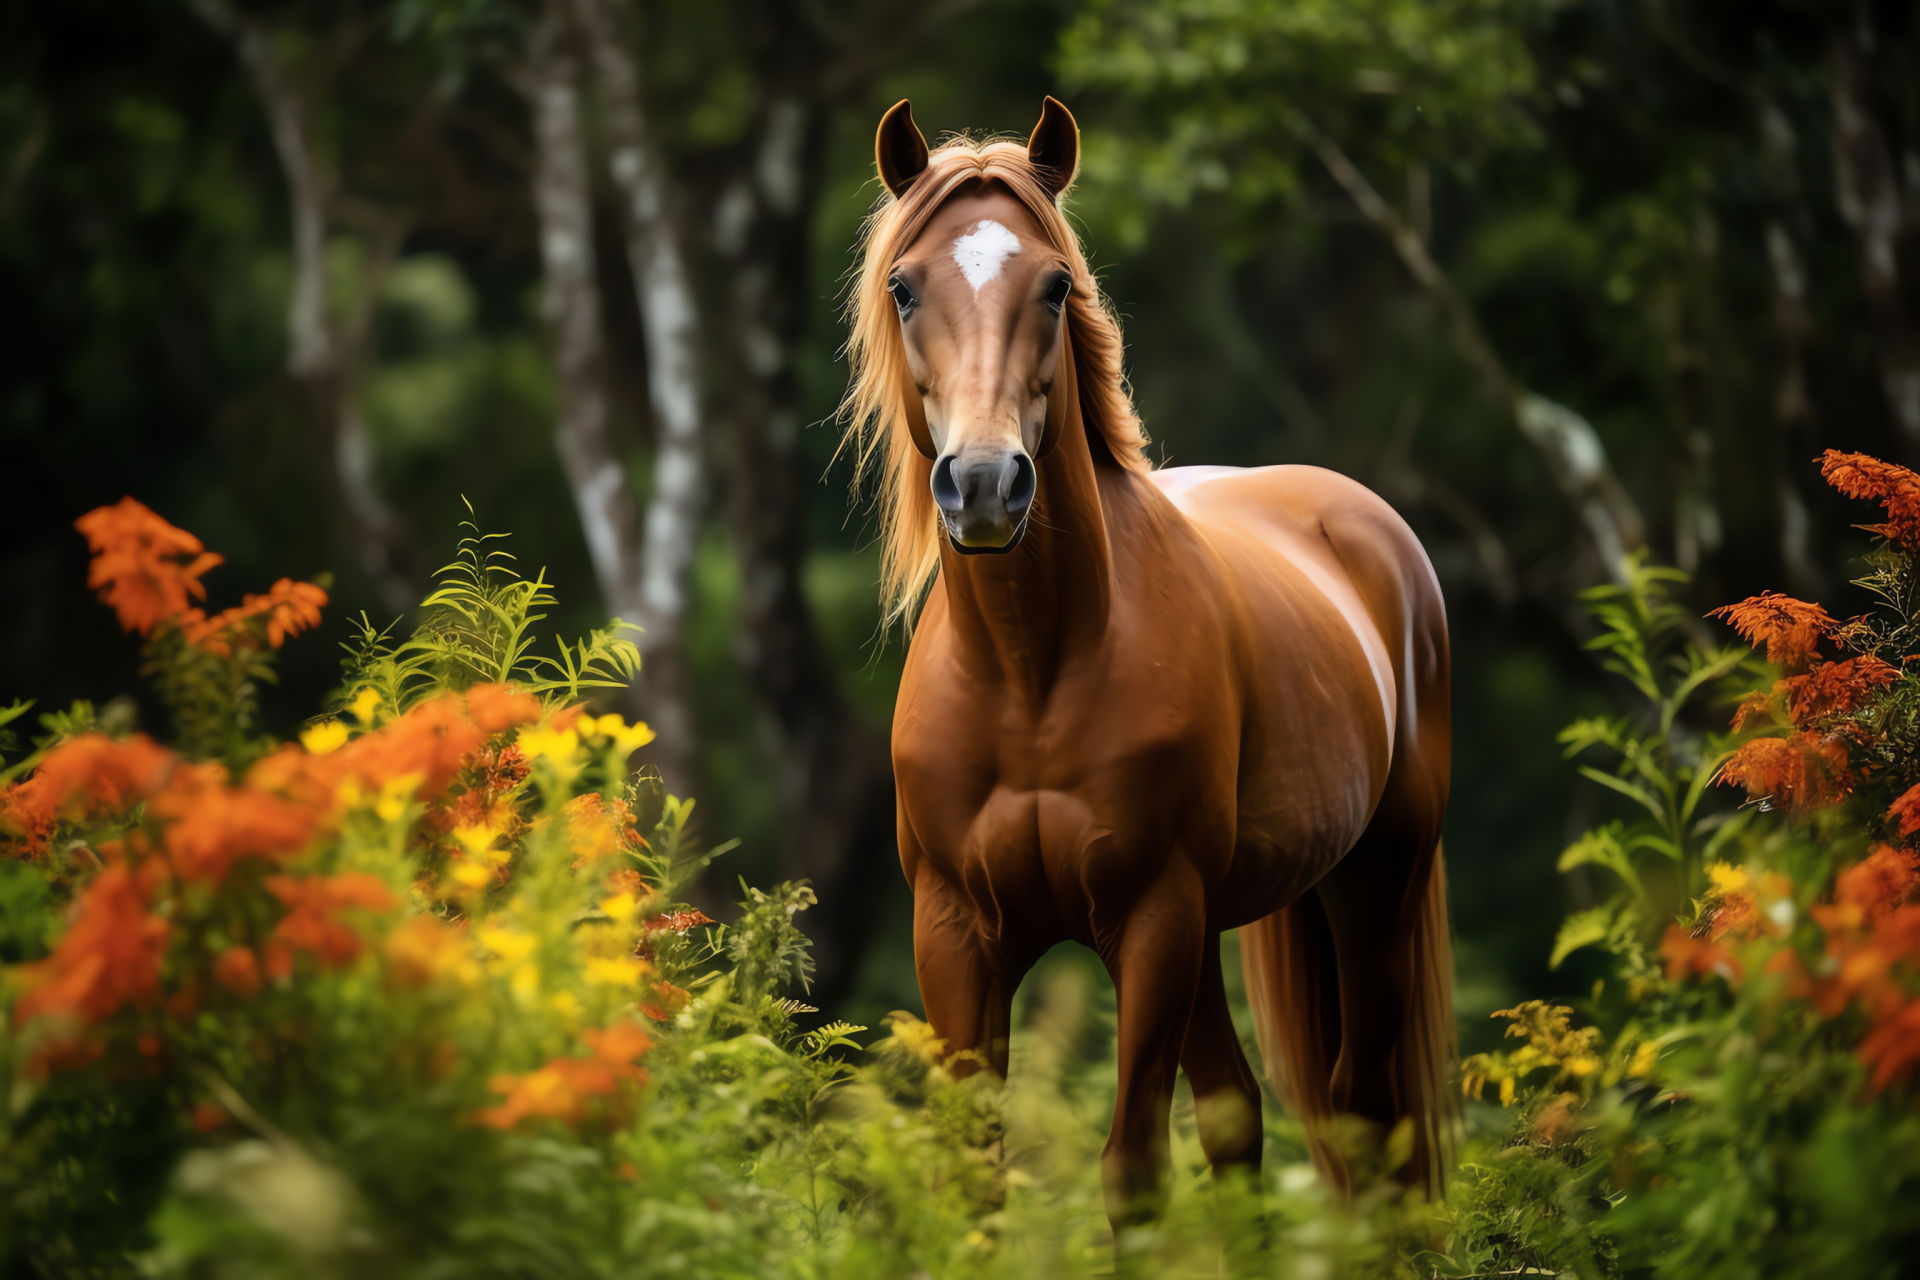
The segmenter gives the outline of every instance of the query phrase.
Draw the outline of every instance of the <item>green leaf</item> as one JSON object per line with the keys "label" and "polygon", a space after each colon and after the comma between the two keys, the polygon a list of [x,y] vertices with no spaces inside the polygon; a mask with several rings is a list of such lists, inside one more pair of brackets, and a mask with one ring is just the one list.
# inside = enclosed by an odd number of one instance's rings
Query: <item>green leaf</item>
{"label": "green leaf", "polygon": [[1618,907],[1610,904],[1575,913],[1564,921],[1556,937],[1549,961],[1549,969],[1557,969],[1567,955],[1578,949],[1606,941],[1611,935]]}
{"label": "green leaf", "polygon": [[1631,799],[1646,809],[1658,821],[1665,823],[1666,812],[1657,799],[1651,793],[1627,780],[1606,773],[1590,766],[1582,765],[1578,770],[1582,775]]}

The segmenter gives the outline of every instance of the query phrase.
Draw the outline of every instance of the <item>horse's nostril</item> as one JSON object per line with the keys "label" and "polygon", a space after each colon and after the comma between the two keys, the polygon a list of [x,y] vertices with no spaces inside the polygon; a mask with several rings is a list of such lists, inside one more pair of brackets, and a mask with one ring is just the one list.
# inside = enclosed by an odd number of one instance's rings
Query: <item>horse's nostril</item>
{"label": "horse's nostril", "polygon": [[932,492],[937,505],[945,512],[951,515],[958,515],[963,509],[965,504],[955,472],[956,460],[954,456],[948,455],[936,459],[931,480]]}
{"label": "horse's nostril", "polygon": [[1024,453],[1018,453],[1010,460],[1011,475],[1003,477],[1001,492],[1009,514],[1016,518],[1023,514],[1032,502],[1036,486],[1035,468],[1030,458]]}

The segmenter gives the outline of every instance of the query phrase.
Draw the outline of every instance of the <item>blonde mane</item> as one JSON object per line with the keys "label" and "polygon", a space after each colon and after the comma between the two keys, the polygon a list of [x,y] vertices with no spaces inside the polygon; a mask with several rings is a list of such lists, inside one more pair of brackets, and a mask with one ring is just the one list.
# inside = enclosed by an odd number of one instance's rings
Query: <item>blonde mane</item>
{"label": "blonde mane", "polygon": [[839,411],[846,430],[840,447],[856,457],[855,487],[876,476],[882,556],[881,594],[885,627],[902,620],[908,624],[938,566],[940,529],[930,489],[931,463],[913,445],[904,420],[905,355],[896,311],[887,289],[892,267],[947,198],[972,181],[998,181],[1030,211],[1073,274],[1067,317],[1083,417],[1091,442],[1098,439],[1116,464],[1141,473],[1149,470],[1146,435],[1123,382],[1123,336],[1091,273],[1077,236],[1030,162],[1024,143],[958,138],[940,147],[902,198],[884,197],[863,230],[864,260],[848,304],[850,384]]}

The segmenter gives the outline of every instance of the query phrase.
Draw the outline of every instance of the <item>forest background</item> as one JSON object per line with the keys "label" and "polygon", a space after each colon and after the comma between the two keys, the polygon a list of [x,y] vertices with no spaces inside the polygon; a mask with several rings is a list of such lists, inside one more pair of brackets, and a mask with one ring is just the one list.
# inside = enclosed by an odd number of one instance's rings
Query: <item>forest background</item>
{"label": "forest background", "polygon": [[[554,583],[567,611],[542,625],[574,635],[615,614],[644,625],[645,678],[624,707],[662,730],[645,757],[698,802],[704,836],[740,839],[699,901],[718,916],[734,880],[814,879],[821,1006],[861,1022],[917,1005],[884,742],[903,638],[879,634],[871,521],[836,458],[841,286],[873,199],[871,130],[886,105],[908,96],[925,131],[1025,132],[1051,92],[1078,114],[1087,157],[1072,207],[1129,338],[1129,373],[1165,463],[1318,463],[1356,476],[1393,501],[1423,537],[1446,589],[1455,646],[1456,772],[1447,832],[1466,1048],[1491,1045],[1490,1010],[1587,984],[1579,959],[1548,972],[1554,929],[1600,888],[1554,870],[1556,852],[1606,810],[1607,794],[1557,760],[1555,731],[1620,694],[1591,658],[1577,592],[1614,577],[1633,546],[1692,573],[1691,612],[1772,587],[1851,613],[1852,510],[1820,485],[1814,455],[1827,446],[1920,462],[1920,138],[1911,5],[1610,0],[971,0],[235,3],[231,0],[71,0],[0,11],[0,600],[0,700],[129,697],[156,728],[165,715],[140,692],[138,642],[101,625],[73,518],[129,493],[227,553],[231,583],[332,574],[325,633],[344,641],[362,609],[382,625],[421,597],[467,509]],[[339,674],[327,644],[289,648],[266,727],[288,735]]]}

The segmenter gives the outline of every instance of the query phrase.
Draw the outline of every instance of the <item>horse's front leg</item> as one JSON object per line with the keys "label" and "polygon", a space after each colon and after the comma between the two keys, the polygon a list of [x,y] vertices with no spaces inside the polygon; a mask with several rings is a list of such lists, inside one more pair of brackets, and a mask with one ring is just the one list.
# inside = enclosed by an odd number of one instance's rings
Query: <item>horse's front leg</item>
{"label": "horse's front leg", "polygon": [[985,1066],[1004,1078],[1008,1064],[1011,1002],[1020,974],[1011,971],[1002,947],[983,933],[978,913],[970,898],[931,868],[922,866],[914,881],[914,955],[916,974],[929,1023],[955,1058],[950,1069],[959,1077]]}
{"label": "horse's front leg", "polygon": [[1118,1005],[1118,1088],[1113,1124],[1101,1163],[1107,1211],[1115,1229],[1157,1218],[1166,1205],[1170,1107],[1177,1070],[1203,968],[1204,948],[1208,938],[1203,892],[1191,868],[1175,862],[1137,901],[1116,935],[1102,940],[1100,949],[1115,983]]}

